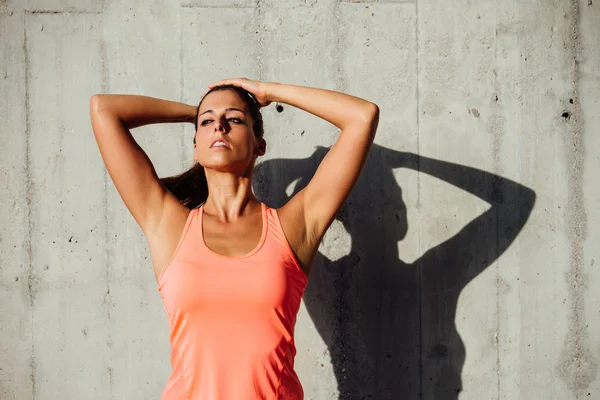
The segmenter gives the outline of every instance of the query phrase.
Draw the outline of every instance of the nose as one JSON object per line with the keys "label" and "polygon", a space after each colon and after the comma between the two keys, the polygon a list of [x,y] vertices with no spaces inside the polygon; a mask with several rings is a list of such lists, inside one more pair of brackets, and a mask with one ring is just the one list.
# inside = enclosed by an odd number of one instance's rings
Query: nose
{"label": "nose", "polygon": [[217,119],[216,120],[214,126],[215,127],[215,131],[219,131],[226,132],[227,130],[227,123],[225,119],[219,118]]}

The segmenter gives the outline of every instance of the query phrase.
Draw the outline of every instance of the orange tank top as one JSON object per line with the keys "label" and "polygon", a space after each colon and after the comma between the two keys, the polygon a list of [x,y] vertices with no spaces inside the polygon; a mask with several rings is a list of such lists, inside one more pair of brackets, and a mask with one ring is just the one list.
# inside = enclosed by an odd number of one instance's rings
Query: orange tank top
{"label": "orange tank top", "polygon": [[276,210],[261,203],[263,228],[260,241],[252,251],[241,257],[224,256],[209,250],[204,241],[202,227],[203,206],[190,210],[182,235],[174,253],[158,280],[158,286],[168,317],[170,333],[172,371],[162,395],[161,400],[189,399],[208,400],[273,399],[303,400],[303,389],[294,368],[295,347],[294,332],[296,318],[308,279],[294,256],[283,232]]}

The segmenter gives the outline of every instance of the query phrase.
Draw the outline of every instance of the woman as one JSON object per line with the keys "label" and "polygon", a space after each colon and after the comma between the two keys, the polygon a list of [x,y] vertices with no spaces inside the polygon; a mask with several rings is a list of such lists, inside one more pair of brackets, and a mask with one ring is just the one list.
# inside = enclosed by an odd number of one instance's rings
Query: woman
{"label": "woman", "polygon": [[[161,399],[303,399],[303,389],[294,370],[295,347],[293,337],[296,317],[315,255],[324,234],[361,173],[377,129],[379,110],[375,104],[356,97],[328,90],[237,78],[219,81],[210,86],[197,107],[149,97],[128,95],[94,95],[89,105],[95,138],[108,171],[121,197],[148,240],[154,271],[169,320],[172,372]],[[342,130],[342,134],[323,160],[309,184],[279,209],[273,209],[256,199],[251,189],[252,175],[257,157],[264,155],[266,147],[260,110],[272,102],[290,104],[326,120]],[[161,180],[144,152],[128,130],[149,123],[194,122],[196,127],[194,142],[194,167],[182,175]]]}

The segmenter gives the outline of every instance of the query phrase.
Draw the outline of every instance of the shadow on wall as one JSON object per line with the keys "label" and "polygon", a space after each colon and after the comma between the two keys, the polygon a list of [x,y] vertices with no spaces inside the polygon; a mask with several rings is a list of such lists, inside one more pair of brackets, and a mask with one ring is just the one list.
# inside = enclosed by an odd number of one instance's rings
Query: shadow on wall
{"label": "shadow on wall", "polygon": [[[369,158],[359,181],[337,217],[351,237],[351,252],[336,262],[318,252],[304,297],[307,309],[330,353],[341,399],[417,399],[456,400],[462,390],[461,373],[465,358],[465,347],[455,327],[457,300],[463,288],[503,253],[514,240],[527,221],[535,201],[535,193],[522,185],[481,170],[373,145]],[[443,180],[488,202],[491,208],[465,226],[458,234],[428,251],[412,265],[399,260],[397,243],[404,238],[408,229],[406,207],[402,200],[401,189],[394,178],[393,168],[410,168]],[[307,159],[270,159],[256,166],[254,186],[258,198],[275,208],[282,206],[290,197],[306,186],[329,149],[320,147]],[[286,188],[298,179],[291,196],[286,195]]]}

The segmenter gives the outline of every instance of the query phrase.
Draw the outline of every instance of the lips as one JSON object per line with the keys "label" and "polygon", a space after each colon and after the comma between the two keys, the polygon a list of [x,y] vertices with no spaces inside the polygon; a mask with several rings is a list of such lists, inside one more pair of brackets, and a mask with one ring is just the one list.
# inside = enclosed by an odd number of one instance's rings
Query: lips
{"label": "lips", "polygon": [[231,147],[228,142],[222,139],[218,139],[216,140],[215,140],[211,143],[210,148],[215,148],[215,146],[215,144],[223,143],[220,145],[216,146],[216,148],[231,148]]}

